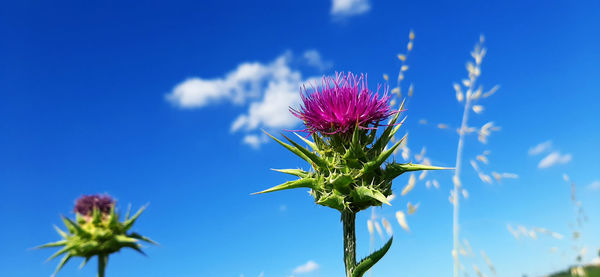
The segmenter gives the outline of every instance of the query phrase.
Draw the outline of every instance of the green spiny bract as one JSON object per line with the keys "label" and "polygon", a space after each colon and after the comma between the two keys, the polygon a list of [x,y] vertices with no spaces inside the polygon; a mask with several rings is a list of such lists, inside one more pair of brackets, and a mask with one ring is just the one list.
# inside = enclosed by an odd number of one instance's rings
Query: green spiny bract
{"label": "green spiny bract", "polygon": [[111,254],[118,251],[122,248],[131,248],[145,255],[141,248],[140,241],[156,244],[154,241],[137,233],[129,231],[138,218],[145,209],[145,207],[140,208],[137,213],[130,217],[130,212],[128,211],[123,222],[119,221],[119,215],[115,213],[114,204],[109,213],[102,213],[98,208],[94,207],[91,217],[76,213],[76,222],[62,215],[62,219],[66,227],[68,232],[63,231],[59,227],[54,226],[62,240],[39,246],[36,248],[63,247],[47,259],[51,260],[65,253],[52,277],[73,257],[81,257],[85,259],[79,268],[82,268],[94,255],[101,259],[106,259]]}
{"label": "green spiny bract", "polygon": [[306,171],[299,169],[286,169],[277,171],[299,177],[299,178],[257,193],[263,193],[295,188],[311,188],[310,192],[317,204],[333,208],[340,211],[347,210],[355,213],[372,206],[380,206],[384,204],[389,204],[387,197],[392,194],[392,180],[406,171],[445,169],[440,167],[408,163],[402,164],[394,162],[386,163],[388,159],[400,145],[405,138],[398,141],[390,148],[386,147],[403,123],[395,124],[400,113],[396,113],[381,135],[376,139],[376,128],[370,129],[361,128],[357,125],[351,135],[345,134],[324,135],[312,134],[313,142],[297,134],[311,149],[306,148],[285,136],[284,137],[290,144],[285,143],[267,133],[270,137],[295,154],[310,163],[312,170]]}

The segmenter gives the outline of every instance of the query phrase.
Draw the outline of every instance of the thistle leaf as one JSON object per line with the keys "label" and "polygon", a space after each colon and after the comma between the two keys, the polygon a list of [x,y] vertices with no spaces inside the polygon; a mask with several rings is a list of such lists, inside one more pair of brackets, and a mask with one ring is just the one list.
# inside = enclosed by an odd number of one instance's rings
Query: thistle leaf
{"label": "thistle leaf", "polygon": [[79,269],[83,269],[83,268],[88,262],[91,258],[91,256],[87,256],[89,257],[85,257],[84,261],[80,264]]}
{"label": "thistle leaf", "polygon": [[58,234],[62,237],[66,239],[67,237],[68,239],[68,234],[67,234],[61,229],[57,226],[55,225],[53,225],[54,228]]}
{"label": "thistle leaf", "polygon": [[344,155],[344,159],[349,166],[356,167],[360,166],[359,160],[366,156],[366,155],[360,142],[360,129],[358,123],[357,123],[354,129],[351,143],[349,148]]}
{"label": "thistle leaf", "polygon": [[96,207],[93,208],[92,217],[92,223],[96,225],[100,224],[102,220],[102,212]]}
{"label": "thistle leaf", "polygon": [[406,136],[404,137],[393,145],[390,149],[384,151],[379,155],[375,161],[376,162],[376,166],[381,166],[392,154],[396,149],[406,138]]}
{"label": "thistle leaf", "polygon": [[46,261],[49,261],[71,250],[77,246],[78,245],[72,245],[70,246],[66,246],[59,250],[49,257]]}
{"label": "thistle leaf", "polygon": [[392,236],[385,245],[380,249],[374,252],[360,261],[352,273],[352,277],[361,277],[376,263],[385,255],[391,246],[393,240]]}
{"label": "thistle leaf", "polygon": [[406,136],[401,139],[401,140],[397,142],[389,149],[382,152],[376,159],[365,164],[362,170],[361,169],[361,174],[368,174],[373,170],[380,167],[389,157],[404,140]]}
{"label": "thistle leaf", "polygon": [[88,253],[94,249],[98,247],[99,243],[97,241],[93,240],[89,240],[85,242],[84,242],[79,245],[77,250],[83,253]]}
{"label": "thistle leaf", "polygon": [[263,132],[280,144],[287,149],[308,162],[311,162],[311,160],[304,154],[298,149],[286,143],[285,143],[271,135],[265,131],[263,129]]}
{"label": "thistle leaf", "polygon": [[[390,133],[389,136],[390,139],[394,137],[394,136],[397,132],[399,129],[403,124],[407,118],[408,117],[404,117],[401,122],[394,127]],[[386,144],[387,146],[387,143]]]}
{"label": "thistle leaf", "polygon": [[73,234],[88,234],[88,232],[84,231],[80,226],[68,218],[64,216],[61,216],[62,219],[69,232]]}
{"label": "thistle leaf", "polygon": [[85,224],[86,220],[80,213],[76,213],[76,215],[75,222],[76,222],[80,225],[81,225]]}
{"label": "thistle leaf", "polygon": [[131,203],[130,205],[129,203],[127,211],[125,215],[125,220],[128,220],[130,216],[132,207]]}
{"label": "thistle leaf", "polygon": [[260,194],[277,191],[291,189],[304,187],[305,188],[309,188],[313,189],[315,187],[317,180],[313,178],[303,178],[305,179],[300,179],[292,181],[289,181],[284,183],[262,191],[253,193],[250,195]]}
{"label": "thistle leaf", "polygon": [[[395,124],[399,116],[400,112],[397,112],[395,116],[391,119],[384,131],[381,135],[376,141],[371,148],[370,152],[372,152],[376,154],[380,153],[385,147],[391,138],[390,134],[394,128],[394,124]],[[403,124],[398,124],[401,125]]]}
{"label": "thistle leaf", "polygon": [[274,171],[275,171],[292,175],[302,178],[308,177],[309,174],[310,173],[300,169],[270,169]]}
{"label": "thistle leaf", "polygon": [[386,179],[391,180],[402,174],[406,172],[412,171],[429,170],[443,170],[452,169],[454,168],[449,168],[433,166],[417,164],[408,163],[402,164],[393,162],[387,165],[384,171],[384,175]]}
{"label": "thistle leaf", "polygon": [[353,197],[354,199],[359,201],[364,200],[374,199],[382,203],[384,203],[391,206],[390,202],[387,199],[380,191],[368,188],[369,187],[359,186],[361,187],[356,187],[352,192]]}
{"label": "thistle leaf", "polygon": [[345,208],[344,203],[344,197],[336,194],[330,194],[322,197],[316,202],[317,204],[333,208],[337,210],[341,211]]}
{"label": "thistle leaf", "polygon": [[377,130],[371,130],[367,136],[367,140],[365,141],[365,145],[370,145],[375,141]]}
{"label": "thistle leaf", "polygon": [[138,239],[155,245],[159,245],[158,243],[154,241],[147,237],[141,235],[137,233],[134,232],[129,235],[130,237]]}
{"label": "thistle leaf", "polygon": [[113,238],[117,241],[124,244],[127,243],[137,243],[138,241],[138,239],[131,237],[129,237],[125,235],[117,235]]}
{"label": "thistle leaf", "polygon": [[326,142],[316,133],[315,132],[312,136],[314,142],[318,149],[322,150],[321,151],[327,148],[328,148],[328,146]]}
{"label": "thistle leaf", "polygon": [[293,144],[296,149],[297,149],[307,157],[311,160],[308,161],[313,163],[320,168],[325,169],[327,169],[327,162],[323,159],[314,153],[290,139],[284,135],[281,135],[285,138],[291,143]]}
{"label": "thistle leaf", "polygon": [[61,260],[53,274],[52,273],[51,277],[57,276],[56,275],[71,258],[73,256],[69,254],[66,254]]}
{"label": "thistle leaf", "polygon": [[67,240],[63,240],[59,241],[53,242],[38,246],[34,247],[34,249],[50,248],[51,247],[63,246],[67,244]]}
{"label": "thistle leaf", "polygon": [[295,135],[302,140],[308,145],[315,151],[319,151],[319,150],[316,144],[313,142],[309,140],[302,136],[301,136],[294,132]]}
{"label": "thistle leaf", "polygon": [[119,217],[116,213],[115,209],[115,205],[112,205],[109,215],[109,226],[111,226],[111,228],[114,228],[119,225]]}
{"label": "thistle leaf", "polygon": [[331,181],[331,183],[335,189],[343,193],[348,193],[350,189],[349,185],[355,180],[349,175],[340,175]]}
{"label": "thistle leaf", "polygon": [[144,205],[130,218],[126,220],[123,224],[123,230],[126,231],[130,229],[133,225],[137,219],[147,207],[147,205]]}
{"label": "thistle leaf", "polygon": [[147,255],[141,248],[141,245],[140,245],[136,243],[129,243],[125,245],[124,246],[132,249],[136,251],[144,256],[148,256]]}
{"label": "thistle leaf", "polygon": [[360,145],[360,133],[359,122],[357,121],[355,125],[355,127],[353,131],[352,139],[351,144],[354,145]]}

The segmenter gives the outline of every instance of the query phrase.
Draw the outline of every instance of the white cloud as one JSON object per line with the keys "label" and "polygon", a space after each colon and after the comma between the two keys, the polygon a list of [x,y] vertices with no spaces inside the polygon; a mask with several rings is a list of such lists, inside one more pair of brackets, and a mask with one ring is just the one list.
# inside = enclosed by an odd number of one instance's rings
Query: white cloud
{"label": "white cloud", "polygon": [[315,50],[309,50],[304,52],[303,56],[307,64],[315,67],[321,71],[324,71],[329,68],[332,67],[333,63],[329,61],[324,61],[321,56],[319,52]]}
{"label": "white cloud", "polygon": [[543,142],[535,146],[530,148],[528,152],[530,156],[531,155],[537,155],[547,151],[551,149],[552,145],[552,143],[549,139],[548,141]]}
{"label": "white cloud", "polygon": [[308,273],[317,270],[319,267],[319,265],[315,262],[311,260],[308,261],[308,262],[295,268],[293,272],[295,274],[299,274]]}
{"label": "white cloud", "polygon": [[[201,108],[206,106],[225,102],[247,107],[247,111],[239,115],[232,123],[230,128],[231,132],[245,132],[242,142],[256,148],[268,141],[265,136],[258,131],[259,129],[278,130],[291,128],[297,125],[300,121],[289,112],[289,107],[299,106],[300,100],[299,92],[301,84],[305,82],[300,71],[291,67],[292,53],[285,53],[269,63],[249,62],[242,63],[233,70],[219,78],[207,79],[195,77],[190,78],[175,86],[173,90],[166,96],[167,101],[180,108]],[[310,50],[304,53],[304,58],[307,64],[321,68],[331,64],[323,61],[319,53],[315,50]],[[305,80],[315,80],[316,76]]]}
{"label": "white cloud", "polygon": [[572,156],[571,154],[567,154],[561,155],[559,151],[554,151],[541,160],[538,165],[538,168],[547,168],[556,165],[561,164],[565,164],[571,161],[572,160]]}
{"label": "white cloud", "polygon": [[[248,113],[240,115],[232,124],[231,129],[234,132],[241,129],[252,130],[262,127],[273,128],[283,128],[295,126],[298,121],[289,111],[289,106],[296,106],[300,101],[299,89],[301,81],[299,72],[282,73],[281,77],[274,78],[269,81],[264,93],[263,98],[257,101],[252,102],[249,107]],[[289,71],[288,67],[280,69]]]}
{"label": "white cloud", "polygon": [[259,148],[261,144],[266,142],[267,141],[266,136],[262,135],[261,136],[254,134],[248,134],[246,135],[245,135],[242,141],[242,142],[251,146],[252,148],[257,149]]}
{"label": "white cloud", "polygon": [[600,181],[598,180],[596,180],[594,181],[587,186],[588,189],[591,190],[595,191],[600,190]]}
{"label": "white cloud", "polygon": [[[196,108],[201,107],[221,101],[228,100],[240,105],[248,98],[257,97],[260,93],[260,87],[262,82],[268,77],[272,75],[273,65],[266,65],[255,62],[253,63],[242,63],[238,67],[221,78],[207,79],[192,77],[179,84],[165,97],[168,101],[177,106],[183,108]],[[280,57],[281,60],[286,57]]]}
{"label": "white cloud", "polygon": [[369,0],[332,0],[331,14],[338,17],[345,17],[362,14],[368,12],[370,9],[370,5]]}

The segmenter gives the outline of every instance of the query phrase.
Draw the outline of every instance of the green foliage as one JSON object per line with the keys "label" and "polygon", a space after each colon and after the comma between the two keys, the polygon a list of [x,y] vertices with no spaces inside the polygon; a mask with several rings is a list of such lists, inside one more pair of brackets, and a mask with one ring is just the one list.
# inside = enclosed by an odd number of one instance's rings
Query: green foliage
{"label": "green foliage", "polygon": [[362,129],[356,126],[351,136],[342,134],[328,135],[322,135],[312,134],[313,141],[295,134],[309,146],[309,149],[284,136],[289,144],[282,141],[267,133],[273,139],[290,151],[311,164],[312,171],[307,171],[296,169],[280,169],[276,171],[296,176],[301,179],[286,182],[282,184],[253,194],[265,193],[296,188],[309,188],[317,204],[333,208],[340,211],[347,209],[355,213],[373,206],[388,204],[387,197],[392,194],[392,180],[405,172],[420,170],[436,170],[445,168],[407,163],[403,164],[392,162],[384,164],[404,140],[397,141],[389,150],[386,145],[390,142],[402,124],[396,124],[399,114],[396,114],[376,140],[376,129]]}
{"label": "green foliage", "polygon": [[[585,277],[600,277],[600,266],[598,266],[591,265],[583,268],[585,273]],[[549,277],[579,277],[579,276],[571,274],[571,270],[567,270],[567,271],[560,272],[552,275],[549,275]]]}
{"label": "green foliage", "polygon": [[392,236],[385,245],[380,249],[374,252],[359,262],[352,273],[352,277],[361,277],[376,263],[385,255],[391,246],[393,240]]}
{"label": "green foliage", "polygon": [[279,185],[260,192],[252,193],[255,194],[259,194],[271,192],[276,191],[291,189],[304,187],[305,188],[313,188],[317,186],[317,180],[313,178],[305,178],[296,180],[292,181],[289,181]]}

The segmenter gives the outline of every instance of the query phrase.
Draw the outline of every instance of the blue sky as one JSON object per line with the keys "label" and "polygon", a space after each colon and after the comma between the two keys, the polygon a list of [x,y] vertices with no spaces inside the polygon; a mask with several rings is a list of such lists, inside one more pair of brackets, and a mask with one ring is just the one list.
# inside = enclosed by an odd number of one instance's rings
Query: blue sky
{"label": "blue sky", "polygon": [[[485,34],[488,53],[483,62],[481,84],[488,89],[499,83],[501,90],[481,103],[485,108],[481,114],[471,114],[470,126],[479,127],[490,121],[501,127],[484,146],[474,134],[466,139],[464,183],[470,197],[461,199],[461,239],[468,239],[475,255],[460,258],[471,277],[474,263],[488,276],[492,276],[479,251],[484,250],[501,276],[539,276],[570,265],[575,257],[569,224],[576,220],[565,173],[577,184],[577,195],[589,219],[580,230],[582,237],[576,246],[587,248],[586,260],[590,262],[600,247],[600,232],[599,142],[600,38],[600,3],[593,1],[475,1],[302,1],[169,1],[52,2],[32,1],[3,2],[0,11],[0,134],[0,210],[3,219],[0,276],[50,276],[57,262],[42,263],[52,251],[34,251],[29,248],[58,238],[51,225],[60,225],[60,214],[72,216],[72,203],[81,194],[106,193],[116,196],[120,207],[150,205],[134,228],[161,243],[147,248],[148,258],[126,250],[111,257],[108,276],[283,276],[310,277],[343,275],[341,229],[338,212],[314,204],[304,190],[252,196],[248,194],[290,179],[268,169],[306,167],[303,162],[259,134],[261,128],[276,133],[299,126],[285,111],[296,100],[300,82],[338,71],[368,72],[371,87],[384,82],[383,73],[395,78],[401,65],[396,55],[405,51],[410,29],[417,34],[402,89],[413,83],[415,93],[408,101],[408,118],[402,132],[409,132],[410,160],[425,146],[427,156],[436,165],[453,167],[458,137],[453,129],[460,124],[462,105],[456,101],[452,84],[467,76],[464,66],[480,34]],[[390,253],[373,269],[373,276],[449,276],[452,271],[452,207],[448,200],[452,172],[430,173],[425,180],[439,180],[440,188],[427,187],[422,179],[408,195],[394,199],[392,207],[377,208],[376,214],[391,221],[395,237]],[[489,165],[480,164],[482,171],[518,174],[518,178],[484,184],[467,162],[488,149]],[[359,257],[368,254],[370,237],[366,226],[371,210],[360,213],[357,224]],[[559,240],[543,234],[515,239],[506,225],[534,230],[542,227],[565,236]],[[421,203],[417,212],[407,217],[411,232],[404,232],[393,218],[396,211],[406,209],[406,202]],[[95,263],[80,271],[75,263],[67,265],[58,276],[94,276]],[[409,179],[402,175],[393,186],[398,193]],[[539,155],[528,153],[541,143]],[[384,243],[375,233],[375,247]],[[449,129],[436,128],[438,123],[447,124]]]}

